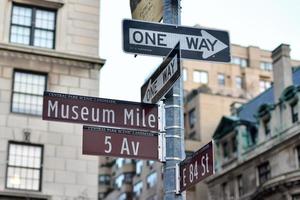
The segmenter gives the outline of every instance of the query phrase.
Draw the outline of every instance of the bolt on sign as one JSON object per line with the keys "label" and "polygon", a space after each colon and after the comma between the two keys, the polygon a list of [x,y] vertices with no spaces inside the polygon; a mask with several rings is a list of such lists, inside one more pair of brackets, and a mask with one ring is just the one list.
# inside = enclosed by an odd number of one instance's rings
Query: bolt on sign
{"label": "bolt on sign", "polygon": [[130,5],[132,17],[133,19],[147,21],[154,21],[159,22],[163,17],[163,0],[130,0]]}
{"label": "bolt on sign", "polygon": [[100,98],[67,94],[48,92],[44,92],[43,103],[43,120],[47,120],[78,123],[85,124],[90,124],[102,126],[116,127],[132,129],[154,131],[158,131],[158,105],[154,104],[146,104],[134,102]]}
{"label": "bolt on sign", "polygon": [[125,52],[137,54],[141,54],[162,56],[166,56],[176,44],[179,40],[181,47],[181,54],[182,58],[191,59],[224,62],[230,62],[230,50],[229,33],[225,31],[211,29],[179,26],[168,24],[152,23],[125,19],[123,22],[123,48]]}
{"label": "bolt on sign", "polygon": [[180,186],[179,191],[180,193],[190,187],[194,185],[202,180],[207,177],[214,174],[214,165],[213,146],[213,142],[211,141],[203,147],[196,152],[190,157],[181,162],[180,161],[179,168]]}
{"label": "bolt on sign", "polygon": [[87,126],[83,126],[83,154],[94,155],[98,155],[139,159],[155,160],[159,160],[158,139],[158,133],[141,131],[133,130],[119,129],[100,127]]}

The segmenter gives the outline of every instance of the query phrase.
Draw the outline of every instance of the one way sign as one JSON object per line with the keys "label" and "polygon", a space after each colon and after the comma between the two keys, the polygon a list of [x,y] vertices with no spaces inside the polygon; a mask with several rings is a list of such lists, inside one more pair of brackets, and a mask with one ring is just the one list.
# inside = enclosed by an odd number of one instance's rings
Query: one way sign
{"label": "one way sign", "polygon": [[213,61],[226,62],[230,62],[230,45],[228,32],[224,31],[191,27],[187,27],[146,22],[130,20],[123,20],[123,45],[124,51],[129,53],[166,56],[171,49],[175,46],[178,41],[181,45],[181,54],[182,58]]}
{"label": "one way sign", "polygon": [[145,83],[142,87],[141,90],[141,101],[144,103],[157,103],[172,87],[175,82],[180,76],[181,67],[180,62],[180,43],[177,43],[177,44],[174,48],[167,56],[162,63],[158,68]]}

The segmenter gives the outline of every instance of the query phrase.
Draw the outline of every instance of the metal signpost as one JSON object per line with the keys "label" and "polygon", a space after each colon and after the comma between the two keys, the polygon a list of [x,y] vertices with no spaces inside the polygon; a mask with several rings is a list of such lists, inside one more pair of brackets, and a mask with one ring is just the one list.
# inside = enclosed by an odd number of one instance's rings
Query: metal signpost
{"label": "metal signpost", "polygon": [[[183,80],[181,76],[175,83],[173,87],[170,91],[166,96],[165,102],[165,127],[166,133],[165,137],[166,143],[166,154],[164,166],[164,200],[180,200],[185,199],[185,194],[182,193],[178,194],[176,188],[178,177],[176,176],[177,172],[177,166],[180,161],[185,157],[184,140],[184,130],[183,107]],[[163,14],[164,23],[175,24],[180,25],[180,0],[164,0],[164,16]],[[178,42],[178,39],[175,39],[173,46]],[[167,55],[167,53],[164,54]]]}
{"label": "metal signpost", "polygon": [[147,22],[130,20],[123,20],[123,48],[125,52],[139,54],[166,56],[171,49],[175,46],[178,41],[180,42],[182,52],[182,58],[191,59],[213,61],[226,62],[230,62],[230,50],[229,33],[226,31],[202,28],[190,27],[186,27],[175,25],[170,25],[173,23],[168,21],[164,16],[164,23],[170,23],[168,24],[164,24]]}
{"label": "metal signpost", "polygon": [[143,131],[120,129],[101,127],[83,126],[83,154],[94,155],[98,155],[120,157],[130,158],[137,159],[142,159],[155,160],[159,161],[163,158],[160,157],[161,153],[159,150],[161,150],[161,146],[158,133],[154,133]]}
{"label": "metal signpost", "polygon": [[180,57],[180,44],[178,43],[174,48],[167,56],[159,67],[145,83],[142,87],[141,90],[141,101],[144,103],[157,103],[172,87],[175,82],[180,76],[181,72]]}
{"label": "metal signpost", "polygon": [[213,142],[209,142],[209,143],[200,149],[196,152],[190,157],[181,162],[180,161],[179,167],[180,187],[178,191],[178,193],[180,193],[199,182],[205,178],[209,176],[214,174],[214,161],[213,146]]}
{"label": "metal signpost", "polygon": [[159,119],[158,116],[158,105],[154,104],[145,104],[141,103],[100,98],[67,94],[48,92],[44,92],[43,107],[43,119],[46,120],[69,122],[102,126],[117,127],[131,129],[154,131],[159,131],[158,124]]}

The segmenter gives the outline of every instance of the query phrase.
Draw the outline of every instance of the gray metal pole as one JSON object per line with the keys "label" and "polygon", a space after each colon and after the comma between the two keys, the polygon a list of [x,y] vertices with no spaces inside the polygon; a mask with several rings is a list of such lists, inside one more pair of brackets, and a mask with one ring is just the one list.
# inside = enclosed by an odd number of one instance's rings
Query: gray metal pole
{"label": "gray metal pole", "polygon": [[[185,194],[176,194],[176,165],[183,159],[185,155],[184,146],[184,130],[183,107],[183,81],[182,77],[177,80],[170,92],[166,96],[165,103],[166,139],[166,161],[164,167],[164,200],[181,200],[185,199]],[[180,25],[180,0],[164,0],[164,4],[163,21],[164,23]]]}

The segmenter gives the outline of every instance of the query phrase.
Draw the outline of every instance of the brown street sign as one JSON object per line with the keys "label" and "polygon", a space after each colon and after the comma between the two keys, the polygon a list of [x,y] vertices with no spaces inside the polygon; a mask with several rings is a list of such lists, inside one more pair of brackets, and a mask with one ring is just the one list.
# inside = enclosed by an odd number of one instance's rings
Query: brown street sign
{"label": "brown street sign", "polygon": [[49,92],[44,92],[43,105],[43,119],[46,120],[87,124],[132,129],[154,131],[158,131],[158,105],[116,100],[68,94]]}
{"label": "brown street sign", "polygon": [[190,157],[181,162],[180,161],[179,167],[180,185],[179,192],[181,192],[194,185],[202,180],[207,177],[214,174],[214,163],[213,146],[213,142],[211,141],[203,147],[196,152]]}
{"label": "brown street sign", "polygon": [[158,133],[154,133],[142,131],[137,131],[121,129],[117,129],[101,127],[83,126],[83,154],[94,155],[98,155],[139,159],[155,160],[159,160],[158,149]]}

